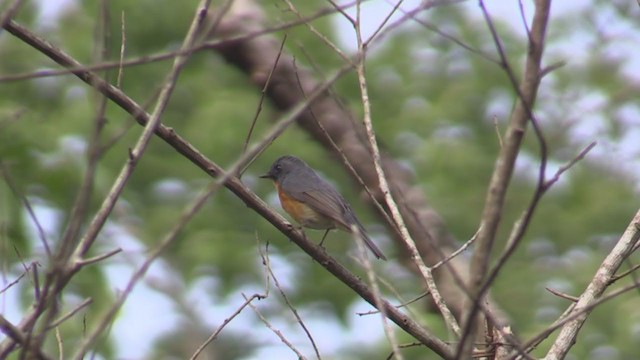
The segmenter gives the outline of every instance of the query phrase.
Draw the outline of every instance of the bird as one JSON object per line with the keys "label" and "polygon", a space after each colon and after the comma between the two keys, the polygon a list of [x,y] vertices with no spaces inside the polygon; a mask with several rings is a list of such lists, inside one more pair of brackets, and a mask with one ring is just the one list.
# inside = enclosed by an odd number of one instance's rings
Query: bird
{"label": "bird", "polygon": [[352,233],[352,226],[357,227],[364,243],[378,259],[387,260],[384,254],[371,240],[349,204],[339,192],[302,160],[294,156],[284,154],[273,163],[268,172],[259,177],[272,180],[277,191],[282,208],[302,227],[326,231],[320,243],[320,247],[331,229],[340,229]]}

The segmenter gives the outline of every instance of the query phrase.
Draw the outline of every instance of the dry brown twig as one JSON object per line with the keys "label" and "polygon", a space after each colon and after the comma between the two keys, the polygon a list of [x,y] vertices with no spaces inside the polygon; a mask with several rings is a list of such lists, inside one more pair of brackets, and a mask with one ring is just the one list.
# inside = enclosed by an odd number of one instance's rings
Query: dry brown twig
{"label": "dry brown twig", "polygon": [[[331,104],[334,100],[324,97],[315,102],[306,116],[300,118],[298,122],[318,140],[338,154],[343,154],[330,146],[334,139],[338,147],[342,149],[349,159],[346,163],[351,163],[359,174],[366,174],[369,186],[377,188],[377,181],[372,181],[371,173],[375,174],[368,152],[356,135],[356,132],[337,123],[345,117]],[[386,157],[385,166],[394,169],[393,190],[399,193],[410,194],[402,210],[411,214],[411,208],[419,203],[413,211],[418,215],[405,217],[411,220],[411,232],[430,239],[422,243],[421,254],[430,259],[431,264],[442,260],[438,253],[424,248],[435,248],[433,241],[446,250],[448,237],[438,217],[431,211],[422,208],[424,198],[420,192],[408,186],[401,170]],[[268,38],[255,39],[241,43],[231,42],[216,49],[228,59],[234,62],[254,80],[272,66],[272,51],[269,47],[273,40]],[[278,83],[292,85],[275,87],[268,92],[277,107],[286,110],[290,108],[290,102],[316,86],[307,73],[295,69],[290,58],[281,62]],[[244,22],[233,20],[252,18],[253,14],[260,11],[252,7],[227,18],[220,33],[231,38],[256,31],[260,26],[260,20],[255,21],[249,26]],[[456,304],[456,309],[460,310],[460,295],[454,291],[448,291],[447,295]],[[455,266],[464,266],[462,261],[456,261]],[[439,272],[441,278],[449,273]],[[319,126],[322,121],[325,131]]]}
{"label": "dry brown twig", "polygon": [[[263,103],[266,96],[266,89],[270,86],[273,73],[276,68],[285,45],[287,37],[286,38],[286,34],[283,38],[280,48],[279,53],[274,62],[273,66],[270,70],[261,93],[260,99],[256,108],[256,112],[249,128],[245,141],[243,145],[243,152],[246,152],[252,135],[259,116],[262,110]],[[241,175],[251,163],[248,163],[245,167],[240,173]]]}
{"label": "dry brown twig", "polygon": [[14,0],[12,4],[7,7],[0,15],[0,29],[3,28],[6,23],[11,20],[12,17],[16,15],[19,9],[23,2],[23,0]]}
{"label": "dry brown twig", "polygon": [[1,295],[8,290],[20,282],[20,281],[28,272],[28,270],[25,270],[16,278],[12,281],[7,284],[6,286],[1,289],[0,290],[0,295]]}
{"label": "dry brown twig", "polygon": [[41,348],[34,348],[28,347],[27,335],[22,332],[22,330],[14,325],[1,315],[0,316],[0,330],[16,343],[21,345],[29,349],[30,355],[39,360],[53,360],[50,356],[42,352]]}
{"label": "dry brown twig", "polygon": [[[640,289],[640,283],[634,283],[634,284],[618,289],[605,296],[603,296],[593,302],[588,306],[586,306],[579,311],[574,311],[576,304],[572,303],[556,321],[526,343],[524,345],[528,352],[531,351],[554,331],[574,320],[586,315],[598,306],[604,303],[630,291]],[[511,359],[520,359],[521,354],[514,354],[508,358]]]}
{"label": "dry brown twig", "polygon": [[[308,241],[300,232],[295,229],[278,214],[272,211],[256,196],[233,176],[234,171],[225,172],[218,166],[210,161],[170,129],[159,125],[155,133],[163,139],[191,161],[212,176],[219,176],[222,182],[248,205],[257,211],[328,270],[368,301],[374,305],[374,299],[370,289],[351,273],[327,256],[323,249]],[[117,104],[133,115],[140,124],[148,124],[149,117],[139,106],[119,90],[106,83],[95,74],[87,71],[73,71],[77,76],[86,82],[95,87]],[[384,305],[391,319],[417,339],[431,348],[437,353],[446,358],[450,357],[450,349],[445,344],[418,325],[411,319],[396,310],[389,302],[384,301]],[[64,66],[75,68],[81,65],[76,61],[12,21],[5,27],[8,31],[53,59]],[[274,132],[282,131],[286,127],[286,123],[292,121],[322,92],[328,87],[329,82],[311,94],[309,102],[304,102],[294,108],[281,122],[281,128],[275,127]],[[29,323],[35,319],[39,311],[34,311],[25,319],[25,323]],[[332,80],[338,77],[339,73]],[[242,164],[241,160],[238,165]]]}
{"label": "dry brown twig", "polygon": [[382,301],[382,297],[376,273],[367,255],[367,251],[359,229],[354,225],[352,225],[351,230],[354,235],[353,237],[357,245],[359,258],[364,267],[368,280],[372,290],[377,309],[383,309],[379,311],[384,332],[391,346],[394,355],[398,360],[402,360],[405,358],[399,350],[398,341],[388,321],[387,316]]}
{"label": "dry brown twig", "polygon": [[569,295],[553,289],[548,287],[545,287],[546,290],[552,294],[564,299],[574,302],[578,302],[578,298],[574,296]]}
{"label": "dry brown twig", "polygon": [[[610,284],[612,284],[617,281],[633,273],[640,268],[640,264],[637,264],[632,266],[627,270],[622,273],[616,275],[611,279]],[[633,253],[636,249],[636,246],[632,251]]]}
{"label": "dry brown twig", "polygon": [[[462,359],[468,358],[473,351],[478,311],[490,284],[487,280],[490,259],[514,166],[527,125],[530,118],[541,147],[541,162],[539,184],[544,181],[544,171],[546,167],[546,145],[533,117],[532,110],[540,81],[540,70],[550,6],[550,0],[537,0],[535,13],[529,39],[529,49],[522,83],[520,86],[510,66],[499,36],[482,0],[480,6],[494,41],[501,64],[510,80],[517,95],[517,100],[504,139],[504,145],[501,149],[488,187],[485,204],[482,214],[481,227],[471,263],[471,276],[470,289],[473,295],[472,305],[465,316],[463,336],[457,350],[457,358]],[[539,200],[538,196],[532,200],[530,214]],[[522,224],[528,224],[528,217]],[[525,226],[521,228],[524,234]]]}
{"label": "dry brown twig", "polygon": [[48,258],[51,259],[52,253],[44,230],[34,211],[30,201],[21,189],[20,190],[12,177],[8,168],[3,161],[0,160],[0,173],[11,191],[14,195],[23,205],[36,228],[38,237],[43,247]]}
{"label": "dry brown twig", "polygon": [[[640,231],[638,227],[640,223],[640,209],[635,215],[617,243],[611,251],[606,257],[596,272],[592,280],[577,301],[570,315],[577,314],[575,318],[565,323],[550,349],[544,358],[546,360],[563,360],[574,343],[578,333],[587,318],[593,304],[599,300],[615,276],[615,273],[619,268],[625,259],[630,255],[631,251],[640,238]],[[634,284],[634,288],[638,285]]]}
{"label": "dry brown twig", "polygon": [[[130,153],[130,157],[96,216],[89,226],[87,232],[74,252],[74,259],[80,260],[88,250],[112,210],[119,195],[123,189],[137,161],[143,153],[151,137],[160,123],[160,119],[175,86],[179,74],[189,58],[188,54],[176,58],[173,66],[166,80],[156,106],[137,144]],[[150,265],[175,238],[182,228],[207,200],[211,192],[207,191],[201,197],[197,199],[177,224],[129,281],[129,283],[116,302],[105,315],[93,331],[85,337],[76,352],[74,358],[79,360],[83,358],[90,347],[97,338],[112,321],[115,315],[126,299],[139,279],[143,276]],[[196,36],[204,21],[211,0],[202,0],[198,6],[192,23],[183,43],[182,49],[191,47],[195,40]]]}
{"label": "dry brown twig", "polygon": [[[441,313],[448,327],[459,337],[461,332],[457,321],[445,303],[436,286],[431,270],[427,267],[419,253],[417,247],[408,230],[404,220],[393,197],[385,172],[382,166],[382,161],[371,118],[371,107],[368,94],[365,67],[366,52],[368,44],[385,24],[393,12],[390,13],[370,39],[364,42],[361,30],[360,6],[358,3],[356,20],[353,24],[355,28],[358,45],[358,59],[355,66],[359,84],[364,115],[363,119],[377,175],[380,188],[395,224],[400,231],[401,237],[410,253],[412,262],[417,266],[433,299]],[[385,322],[385,316],[382,321],[387,335],[397,357],[401,355],[397,346],[397,341]]]}
{"label": "dry brown twig", "polygon": [[[33,320],[27,324],[27,341],[30,346],[23,346],[24,351],[28,351],[30,347],[39,348],[56,313],[57,306],[50,306],[56,303],[58,295],[72,276],[79,271],[82,266],[101,260],[116,253],[118,250],[88,260],[83,258],[95,240],[116,202],[135,166],[145,149],[159,122],[160,117],[168,101],[172,90],[175,85],[178,72],[189,56],[185,55],[176,59],[172,75],[167,78],[166,85],[153,114],[135,147],[130,151],[129,158],[105,199],[100,209],[88,227],[87,231],[77,244],[74,240],[81,221],[81,217],[77,210],[83,206],[75,206],[71,216],[72,222],[66,229],[60,249],[45,282],[45,296],[37,300],[37,304],[31,316],[26,317],[36,320],[42,313],[46,312],[44,324],[36,335],[33,343],[29,340],[34,330]],[[80,191],[77,203],[86,203],[90,193],[93,174],[91,169],[86,176],[88,186]],[[204,13],[198,12],[190,33],[186,38],[186,46],[191,46],[198,26],[204,19]],[[98,109],[95,137],[99,136],[102,127],[104,115],[104,101]],[[88,337],[78,351],[82,355],[76,355],[76,358],[83,357],[87,347],[98,335],[96,333]],[[91,152],[89,164],[94,164],[99,156],[96,152]],[[1,353],[6,353],[13,348],[14,344],[5,344]],[[74,254],[72,260],[67,260],[72,251]],[[100,148],[96,140],[94,150]]]}
{"label": "dry brown twig", "polygon": [[[268,320],[258,309],[253,303],[249,302],[248,305],[256,314],[260,320],[264,323],[266,327],[274,333],[281,341],[283,343],[295,353],[298,358],[302,360],[306,360],[306,357],[286,338],[283,333],[272,325]],[[242,295],[246,300],[250,299],[243,294]]]}
{"label": "dry brown twig", "polygon": [[273,279],[274,284],[276,288],[285,302],[287,306],[291,311],[300,326],[309,340],[315,353],[318,360],[321,360],[321,357],[319,349],[310,331],[302,319],[302,318],[297,310],[290,301],[270,265],[270,262],[267,250],[268,250],[268,244],[267,244],[265,252],[260,251],[260,255],[263,260],[263,264],[266,269],[267,285],[267,293],[269,288],[268,286],[269,282],[268,279]]}
{"label": "dry brown twig", "polygon": [[225,327],[249,305],[254,300],[263,298],[263,296],[259,294],[254,294],[250,297],[245,297],[245,302],[238,307],[229,317],[225,319],[221,325],[213,332],[209,338],[208,338],[197,348],[189,359],[190,360],[196,360],[200,354],[211,342],[215,340]]}
{"label": "dry brown twig", "polygon": [[228,41],[244,41],[298,26],[307,22],[331,15],[338,11],[346,9],[355,6],[356,2],[355,1],[336,7],[329,7],[319,10],[314,14],[301,19],[259,30],[223,40],[217,40],[205,41],[187,49],[182,49],[137,57],[130,59],[120,59],[117,61],[106,61],[89,65],[74,64],[59,70],[41,70],[30,72],[0,76],[0,83],[18,81],[44,77],[63,76],[84,71],[95,71],[113,69],[123,69],[129,67],[149,64],[154,62],[170,60],[176,57],[210,49],[220,45]]}
{"label": "dry brown twig", "polygon": [[[354,63],[360,88],[362,104],[364,112],[364,121],[371,148],[377,174],[379,179],[380,187],[391,210],[392,216],[402,235],[403,239],[407,239],[410,237],[393,199],[390,194],[389,186],[382,170],[379,149],[373,131],[371,120],[371,109],[368,94],[365,74],[366,44],[363,40],[361,24],[361,4],[358,3],[356,9],[356,17],[355,22],[352,21],[356,34],[358,45],[358,58]],[[392,347],[394,355],[397,359],[402,360],[403,356],[398,347],[398,342],[394,333],[391,329],[387,321],[386,314],[383,307],[379,305],[377,306],[381,311],[381,320],[385,334]],[[366,271],[373,288],[376,302],[380,303],[379,288],[375,276],[368,258],[363,254],[363,259]],[[356,239],[361,253],[365,251],[362,243],[362,239]],[[412,249],[415,250],[416,259],[423,263],[422,258],[418,256],[414,245]],[[357,230],[354,234],[360,234]],[[352,228],[357,229],[354,225]]]}

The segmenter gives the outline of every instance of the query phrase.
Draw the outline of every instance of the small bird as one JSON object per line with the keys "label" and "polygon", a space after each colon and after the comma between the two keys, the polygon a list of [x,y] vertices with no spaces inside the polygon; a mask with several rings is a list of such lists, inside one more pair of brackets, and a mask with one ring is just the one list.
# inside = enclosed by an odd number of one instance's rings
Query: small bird
{"label": "small bird", "polygon": [[387,260],[384,255],[368,236],[349,204],[337,190],[322,178],[302,160],[293,156],[287,155],[281,157],[274,162],[268,173],[259,177],[270,179],[274,182],[283,209],[297,222],[304,227],[326,231],[319,245],[321,245],[330,230],[338,228],[351,233],[351,226],[354,225],[358,228],[363,240],[367,246],[377,258]]}

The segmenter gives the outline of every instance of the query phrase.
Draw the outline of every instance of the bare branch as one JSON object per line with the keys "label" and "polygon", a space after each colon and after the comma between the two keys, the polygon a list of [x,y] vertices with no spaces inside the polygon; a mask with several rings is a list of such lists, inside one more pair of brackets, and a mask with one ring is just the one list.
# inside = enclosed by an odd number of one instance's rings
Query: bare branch
{"label": "bare branch", "polygon": [[547,180],[543,183],[543,190],[547,189],[560,179],[561,175],[568,170],[578,162],[582,160],[588,153],[590,151],[596,146],[597,142],[595,141],[591,143],[567,164],[559,168],[555,174],[551,179]]}
{"label": "bare branch", "polygon": [[[415,242],[412,238],[410,234],[396,202],[393,196],[383,168],[381,156],[371,119],[371,108],[368,93],[365,71],[365,63],[367,47],[362,37],[360,25],[360,6],[357,7],[356,30],[356,35],[358,43],[359,59],[355,65],[359,84],[364,115],[364,123],[380,188],[384,198],[385,203],[389,209],[395,224],[400,232],[402,240],[409,251],[412,262],[417,266],[430,292],[448,327],[459,337],[461,333],[460,328],[455,318],[445,303],[436,286],[431,270],[427,267],[419,253]],[[401,357],[395,337],[391,331],[386,331],[388,337],[394,348],[397,357]]]}
{"label": "bare branch", "polygon": [[475,234],[459,248],[455,251],[453,252],[444,259],[442,260],[430,267],[432,271],[433,270],[434,270],[445,264],[466,250],[470,245],[474,243],[482,227],[482,224],[481,226]]}
{"label": "bare branch", "polygon": [[548,287],[545,287],[546,290],[555,295],[562,298],[569,300],[573,302],[577,302],[579,298],[563,293]]}
{"label": "bare branch", "polygon": [[[225,186],[234,193],[250,207],[260,214],[315,259],[319,263],[371,304],[376,304],[370,289],[354,275],[327,255],[324,250],[308,240],[297,230],[292,228],[288,222],[277,213],[270,210],[267,205],[236,178],[232,176],[233,172],[226,172],[194,148],[171,129],[161,125],[156,130],[156,134],[204,171],[212,176],[223,176]],[[396,324],[444,358],[450,358],[452,354],[450,347],[429,332],[424,329],[410,318],[396,309],[384,300],[384,306],[388,315]],[[87,71],[73,71],[79,78],[98,89],[126,111],[133,115],[139,123],[144,124],[148,122],[149,117],[137,104],[118,89],[106,83],[94,73]],[[11,20],[5,27],[11,33],[37,49],[65,67],[73,67],[81,66],[78,62]],[[297,118],[315,98],[311,96],[309,101],[301,105],[294,107],[284,121]],[[312,95],[323,93],[329,85],[316,87],[317,92],[311,91]],[[35,311],[28,319],[34,319]]]}
{"label": "bare branch", "polygon": [[220,327],[218,327],[214,333],[208,338],[207,338],[203,344],[199,346],[189,359],[190,360],[196,360],[199,355],[209,343],[216,339],[219,334],[235,317],[241,313],[243,309],[249,305],[253,300],[257,299],[261,299],[264,297],[258,294],[254,294],[248,298],[245,297],[245,302],[229,317],[224,320]]}
{"label": "bare branch", "polygon": [[[160,122],[161,117],[168,103],[176,83],[180,71],[192,53],[188,53],[175,58],[173,67],[167,78],[160,95],[157,104],[138,141],[131,151],[130,158],[125,164],[97,213],[80,242],[76,251],[76,257],[80,257],[84,256],[91,246],[113,208],[123,189],[136,166],[138,161],[143,154],[149,142]],[[206,15],[210,0],[203,0],[198,6],[198,11],[185,40],[182,49],[190,48],[195,40],[196,35],[204,20]]]}
{"label": "bare branch", "polygon": [[[270,86],[273,73],[276,68],[283,50],[287,38],[286,33],[282,41],[280,48],[279,54],[276,58],[273,66],[270,70],[261,93],[260,99],[258,105],[256,109],[256,113],[253,119],[243,146],[243,152],[246,152],[256,123],[260,113],[261,113],[262,107],[265,97],[267,88]],[[251,164],[247,164],[248,167]]]}
{"label": "bare branch", "polygon": [[53,322],[49,325],[49,329],[54,328],[58,326],[65,321],[73,316],[88,305],[92,304],[93,300],[92,298],[87,298],[83,301],[73,309],[67,313],[63,315],[58,319]]}
{"label": "bare branch", "polygon": [[6,10],[0,14],[0,28],[4,28],[5,24],[10,21],[13,16],[17,13],[19,9],[22,4],[23,0],[14,0],[12,4],[8,6]]}
{"label": "bare branch", "polygon": [[122,85],[123,72],[124,66],[123,67],[124,59],[124,55],[126,47],[126,42],[125,19],[125,13],[126,12],[122,11],[121,18],[121,43],[119,63],[118,72],[116,83],[116,86],[120,88]]}
{"label": "bare branch", "polygon": [[81,267],[84,266],[98,262],[108,258],[121,252],[122,250],[121,248],[117,248],[103,254],[92,257],[87,259],[79,260],[76,261],[76,265]]}
{"label": "bare branch", "polygon": [[296,309],[290,301],[286,294],[284,290],[281,286],[270,265],[268,254],[264,254],[261,251],[261,255],[264,264],[271,279],[273,279],[275,285],[287,306],[290,310],[305,333],[311,344],[318,360],[320,360],[321,356],[319,350],[313,337]]}
{"label": "bare branch", "polygon": [[[147,55],[136,58],[126,60],[110,61],[91,65],[71,64],[64,69],[58,70],[42,70],[19,74],[0,76],[0,83],[25,80],[42,77],[48,77],[75,74],[79,72],[104,70],[115,68],[119,69],[133,66],[144,65],[155,62],[169,60],[176,57],[194,53],[223,45],[226,42],[244,41],[298,26],[317,19],[333,14],[337,11],[352,7],[357,3],[354,1],[336,8],[330,7],[318,10],[318,12],[308,17],[279,25],[232,37],[221,40],[213,40],[200,43],[191,47],[191,48],[157,54]],[[3,27],[10,32],[12,27],[16,26],[8,21]]]}
{"label": "bare branch", "polygon": [[36,216],[30,201],[24,193],[18,188],[16,184],[13,180],[9,171],[9,170],[2,160],[0,163],[0,172],[6,183],[11,190],[15,197],[22,203],[34,224],[36,228],[39,239],[43,246],[47,255],[47,257],[51,258],[52,254],[43,228],[40,222]]}
{"label": "bare branch", "polygon": [[546,165],[546,146],[533,119],[531,110],[534,105],[540,80],[540,70],[550,6],[550,0],[537,0],[535,13],[529,43],[529,50],[525,66],[525,72],[522,85],[518,85],[516,78],[510,67],[499,37],[483,2],[479,2],[491,33],[502,64],[518,96],[504,140],[504,144],[497,159],[487,192],[481,223],[482,228],[479,233],[471,263],[471,279],[470,288],[473,295],[473,305],[465,317],[464,332],[463,338],[458,347],[458,358],[468,358],[472,352],[477,320],[476,315],[483,297],[487,289],[485,281],[493,246],[503,210],[507,192],[517,157],[525,132],[528,120],[531,119],[541,147],[540,185],[544,179],[544,172]]}
{"label": "bare branch", "polygon": [[16,343],[24,346],[25,353],[32,353],[35,358],[39,360],[54,360],[47,355],[43,353],[39,347],[32,347],[34,348],[28,346],[29,342],[27,337],[20,329],[15,326],[10,322],[4,318],[4,316],[0,315],[0,330],[4,333]]}
{"label": "bare branch", "polygon": [[[640,264],[636,264],[629,269],[620,274],[613,276],[610,282],[612,284],[622,278],[628,275],[633,273],[640,268]],[[0,292],[1,294],[1,290]]]}
{"label": "bare branch", "polygon": [[598,301],[615,276],[616,272],[640,238],[640,230],[637,228],[640,223],[640,209],[635,215],[631,222],[615,246],[607,256],[599,267],[590,283],[579,299],[572,311],[572,314],[581,314],[564,325],[554,343],[544,359],[547,360],[557,360],[564,359],[569,350],[575,342],[578,332],[586,320],[590,310],[590,306]]}
{"label": "bare branch", "polygon": [[[177,57],[164,85],[155,109],[148,122],[137,144],[131,152],[131,158],[125,165],[118,178],[83,238],[80,242],[75,252],[76,259],[82,257],[88,250],[113,207],[128,178],[132,172],[138,160],[143,153],[156,128],[160,123],[160,117],[166,106],[177,81],[178,74],[190,55]],[[207,192],[201,198],[197,200],[193,207],[181,220],[173,230],[143,265],[132,277],[126,289],[115,304],[92,333],[85,338],[76,353],[74,359],[82,359],[89,347],[106,326],[112,321],[113,317],[135,285],[138,279],[142,277],[152,262],[175,238],[184,225],[197,211],[208,197],[211,192]],[[203,0],[198,6],[194,19],[183,43],[183,48],[190,47],[195,40],[195,36],[202,25],[211,0]],[[82,260],[75,260],[74,268],[79,269]]]}
{"label": "bare branch", "polygon": [[[297,355],[298,359],[302,360],[306,360],[306,358],[287,338],[283,335],[281,331],[275,328],[257,308],[254,304],[248,301],[248,304],[264,324],[270,330],[289,348]],[[246,301],[250,300],[243,294],[242,295]]]}

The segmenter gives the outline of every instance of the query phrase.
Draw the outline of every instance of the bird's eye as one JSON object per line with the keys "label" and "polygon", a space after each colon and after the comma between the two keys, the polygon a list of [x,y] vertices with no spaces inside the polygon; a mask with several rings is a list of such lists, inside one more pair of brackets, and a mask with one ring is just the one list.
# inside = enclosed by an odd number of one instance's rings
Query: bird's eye
{"label": "bird's eye", "polygon": [[279,164],[276,164],[274,167],[276,171],[280,171],[282,168],[283,167]]}

